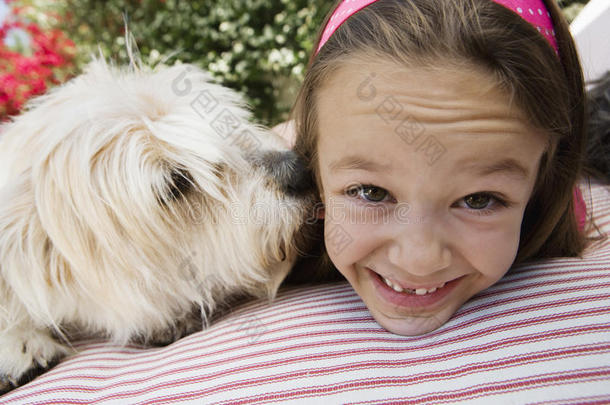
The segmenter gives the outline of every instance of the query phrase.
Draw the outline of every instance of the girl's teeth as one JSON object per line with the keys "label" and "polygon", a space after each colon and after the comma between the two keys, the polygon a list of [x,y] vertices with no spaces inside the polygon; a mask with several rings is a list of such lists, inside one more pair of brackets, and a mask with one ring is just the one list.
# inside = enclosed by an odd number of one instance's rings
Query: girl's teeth
{"label": "girl's teeth", "polygon": [[403,292],[403,290],[400,286],[396,285],[395,285],[389,280],[383,277],[382,277],[384,281],[389,287],[393,289],[397,292]]}
{"label": "girl's teeth", "polygon": [[444,287],[445,283],[443,283],[437,287],[431,289],[419,288],[414,290],[408,289],[404,289],[398,285],[394,284],[393,282],[388,279],[384,277],[382,277],[382,278],[386,284],[397,292],[405,292],[418,295],[423,295],[433,293],[438,289]]}
{"label": "girl's teeth", "polygon": [[424,295],[428,292],[427,290],[423,288],[420,288],[415,290],[416,295]]}

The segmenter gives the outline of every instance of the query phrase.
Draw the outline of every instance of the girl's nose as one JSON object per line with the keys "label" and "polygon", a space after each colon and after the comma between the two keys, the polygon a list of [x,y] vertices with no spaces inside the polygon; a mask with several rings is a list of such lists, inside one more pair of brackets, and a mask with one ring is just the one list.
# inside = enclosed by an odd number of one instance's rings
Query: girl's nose
{"label": "girl's nose", "polygon": [[432,219],[423,219],[425,220],[401,224],[397,227],[397,231],[388,248],[388,260],[394,265],[400,269],[416,276],[426,276],[448,268],[451,264],[452,256],[450,248],[446,242],[447,238],[446,232],[440,224]]}

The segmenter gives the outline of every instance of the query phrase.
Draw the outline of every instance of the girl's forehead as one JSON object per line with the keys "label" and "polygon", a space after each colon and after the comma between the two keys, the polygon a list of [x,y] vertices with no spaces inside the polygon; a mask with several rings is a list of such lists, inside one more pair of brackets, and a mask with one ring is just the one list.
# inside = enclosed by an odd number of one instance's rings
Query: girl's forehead
{"label": "girl's forehead", "polygon": [[[486,155],[492,158],[512,156],[516,160],[527,154],[526,160],[537,161],[546,146],[546,137],[530,126],[523,113],[489,75],[474,69],[408,68],[379,63],[361,64],[346,65],[320,90],[318,102],[319,132],[318,146],[321,161],[332,166],[334,162],[354,155],[371,157],[377,164],[390,163],[397,169],[411,165],[405,159],[421,160],[424,168],[435,163],[443,154],[445,159],[434,167],[444,172],[453,170],[460,160]],[[431,165],[425,172],[433,170]]]}
{"label": "girl's forehead", "polygon": [[399,120],[414,116],[423,122],[435,123],[443,121],[454,124],[468,124],[472,119],[486,116],[506,118],[521,126],[529,126],[528,117],[515,102],[510,93],[491,74],[476,66],[468,65],[461,66],[437,64],[433,66],[415,67],[408,67],[387,61],[378,61],[364,62],[358,59],[345,63],[330,76],[320,88],[317,93],[316,107],[321,120],[332,118],[328,114],[337,116],[371,114],[376,115],[383,122]]}
{"label": "girl's forehead", "polygon": [[423,66],[406,66],[387,60],[380,59],[364,61],[360,57],[347,59],[328,77],[321,87],[321,92],[347,97],[354,97],[354,90],[358,91],[355,96],[366,99],[365,90],[388,93],[401,92],[408,92],[414,95],[462,96],[474,96],[489,95],[504,100],[509,97],[508,93],[494,76],[483,68],[471,63],[459,65],[442,61],[431,62]]}

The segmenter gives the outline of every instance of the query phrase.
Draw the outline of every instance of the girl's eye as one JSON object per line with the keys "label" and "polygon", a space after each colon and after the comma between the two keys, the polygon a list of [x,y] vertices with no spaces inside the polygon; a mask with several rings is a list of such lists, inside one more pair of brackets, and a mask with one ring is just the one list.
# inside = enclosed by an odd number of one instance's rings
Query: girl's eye
{"label": "girl's eye", "polygon": [[492,194],[483,192],[484,193],[477,193],[469,195],[463,198],[463,200],[469,209],[474,212],[478,215],[488,215],[493,213],[503,207],[508,207],[510,203]]}
{"label": "girl's eye", "polygon": [[346,194],[351,197],[361,198],[369,202],[380,202],[384,200],[389,194],[385,189],[378,187],[370,185],[358,185],[347,190]]}
{"label": "girl's eye", "polygon": [[478,210],[486,208],[490,201],[492,197],[486,194],[473,194],[468,196],[463,199],[469,207],[473,209],[477,209]]}

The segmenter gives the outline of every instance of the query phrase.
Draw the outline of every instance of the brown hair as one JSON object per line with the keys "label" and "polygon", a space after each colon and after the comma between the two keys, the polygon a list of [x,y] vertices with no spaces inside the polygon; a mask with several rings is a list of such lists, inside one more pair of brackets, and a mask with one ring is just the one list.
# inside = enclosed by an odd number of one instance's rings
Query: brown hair
{"label": "brown hair", "polygon": [[[554,0],[544,1],[554,23],[559,52],[559,57],[544,37],[530,24],[508,9],[490,0],[379,0],[348,18],[335,32],[317,55],[312,55],[307,72],[293,111],[297,136],[294,150],[308,161],[319,191],[321,187],[319,176],[317,150],[318,131],[317,126],[316,95],[327,79],[349,59],[358,56],[381,58],[407,66],[432,66],[442,64],[458,67],[476,66],[484,69],[527,115],[531,124],[549,134],[549,146],[542,158],[534,190],[524,214],[519,248],[515,265],[529,259],[579,256],[588,241],[578,229],[574,213],[573,188],[583,172],[583,156],[586,142],[585,121],[585,97],[582,71],[568,25]],[[331,264],[322,247],[320,248],[326,264]],[[319,33],[330,18],[329,13]]]}

